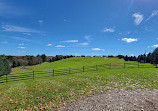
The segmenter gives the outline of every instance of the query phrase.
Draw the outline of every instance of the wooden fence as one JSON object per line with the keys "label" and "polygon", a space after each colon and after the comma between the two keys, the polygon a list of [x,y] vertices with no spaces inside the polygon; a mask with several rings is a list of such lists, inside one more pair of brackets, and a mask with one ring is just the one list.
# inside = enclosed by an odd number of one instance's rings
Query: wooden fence
{"label": "wooden fence", "polygon": [[37,78],[52,77],[57,76],[70,74],[81,73],[90,71],[94,71],[108,69],[120,69],[125,68],[123,69],[128,68],[155,68],[155,66],[151,64],[152,65],[146,64],[141,64],[137,63],[139,64],[131,63],[109,63],[111,64],[106,64],[90,66],[77,67],[73,68],[61,69],[55,69],[44,71],[34,71],[22,73],[11,74],[2,76],[0,78],[0,83],[4,83],[16,81],[27,80],[33,79],[33,80]]}

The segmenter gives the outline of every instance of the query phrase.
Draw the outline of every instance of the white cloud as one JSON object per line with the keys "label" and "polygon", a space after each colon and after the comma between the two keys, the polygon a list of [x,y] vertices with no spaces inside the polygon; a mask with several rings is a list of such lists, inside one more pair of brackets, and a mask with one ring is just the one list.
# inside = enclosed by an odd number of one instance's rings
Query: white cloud
{"label": "white cloud", "polygon": [[21,49],[26,49],[26,47],[17,47]]}
{"label": "white cloud", "polygon": [[8,44],[8,41],[2,41],[3,44]]}
{"label": "white cloud", "polygon": [[158,14],[158,10],[154,10],[156,11],[153,11],[151,15],[144,21],[146,21],[150,20],[150,19]]}
{"label": "white cloud", "polygon": [[5,30],[2,31],[13,32],[21,32],[28,33],[26,32],[35,33],[40,33],[40,31],[28,28],[22,27],[11,25],[5,25],[1,27]]}
{"label": "white cloud", "polygon": [[92,50],[97,51],[105,51],[105,49],[96,48],[92,48]]}
{"label": "white cloud", "polygon": [[54,47],[60,48],[64,48],[66,46],[61,45],[58,45]]}
{"label": "white cloud", "polygon": [[52,44],[47,44],[47,46],[52,46]]}
{"label": "white cloud", "polygon": [[30,40],[25,38],[19,37],[11,37],[14,39],[22,41],[26,41],[29,42]]}
{"label": "white cloud", "polygon": [[115,29],[113,28],[105,28],[104,27],[103,32],[115,32]]}
{"label": "white cloud", "polygon": [[84,38],[88,41],[92,40],[91,39],[91,36],[90,35],[86,35]]}
{"label": "white cloud", "polygon": [[135,42],[139,40],[136,38],[122,38],[122,41],[124,41],[128,43]]}
{"label": "white cloud", "polygon": [[134,19],[135,25],[139,25],[143,20],[144,18],[142,14],[138,13],[134,13],[133,16],[134,18],[135,16],[135,21]]}
{"label": "white cloud", "polygon": [[18,44],[21,46],[25,45],[22,43],[23,44]]}
{"label": "white cloud", "polygon": [[86,42],[82,43],[81,43],[78,45],[85,46],[89,45],[90,44]]}
{"label": "white cloud", "polygon": [[157,49],[158,45],[158,44],[154,45],[151,47],[156,47]]}
{"label": "white cloud", "polygon": [[67,40],[65,41],[61,41],[64,42],[71,43],[75,43],[79,41],[77,40]]}
{"label": "white cloud", "polygon": [[22,34],[30,36],[32,34],[28,33],[24,33]]}

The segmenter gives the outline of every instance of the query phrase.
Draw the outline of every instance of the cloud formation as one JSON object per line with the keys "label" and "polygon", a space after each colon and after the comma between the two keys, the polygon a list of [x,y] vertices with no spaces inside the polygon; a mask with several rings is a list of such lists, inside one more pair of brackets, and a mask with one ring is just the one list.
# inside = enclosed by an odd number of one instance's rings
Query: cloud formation
{"label": "cloud formation", "polygon": [[158,44],[151,46],[157,48],[158,46]]}
{"label": "cloud formation", "polygon": [[40,33],[40,31],[28,28],[18,26],[10,25],[4,25],[3,27],[2,25],[3,31],[12,32],[17,32],[30,33]]}
{"label": "cloud formation", "polygon": [[26,49],[26,47],[17,47],[21,49]]}
{"label": "cloud formation", "polygon": [[124,41],[128,43],[135,42],[139,40],[136,38],[122,38],[122,41]]}
{"label": "cloud formation", "polygon": [[90,42],[92,38],[91,37],[90,35],[86,35],[84,38],[88,41]]}
{"label": "cloud formation", "polygon": [[96,48],[92,48],[93,51],[105,51],[105,49]]}
{"label": "cloud formation", "polygon": [[103,32],[115,32],[115,29],[113,28],[105,28],[104,27]]}
{"label": "cloud formation", "polygon": [[58,45],[54,47],[60,48],[64,48],[66,46],[61,45]]}
{"label": "cloud formation", "polygon": [[143,21],[144,17],[142,14],[138,13],[134,13],[132,16],[136,19],[134,21],[135,25],[138,25]]}
{"label": "cloud formation", "polygon": [[3,44],[8,44],[8,41],[2,41]]}
{"label": "cloud formation", "polygon": [[21,37],[11,37],[14,39],[22,41],[26,41],[29,42],[31,40]]}
{"label": "cloud formation", "polygon": [[47,46],[52,46],[52,44],[47,44]]}
{"label": "cloud formation", "polygon": [[154,10],[156,11],[153,11],[151,15],[144,21],[146,21],[150,20],[150,19],[158,14],[158,10]]}
{"label": "cloud formation", "polygon": [[79,45],[84,46],[86,46],[90,44],[87,42],[83,42],[85,43],[79,43]]}
{"label": "cloud formation", "polygon": [[18,45],[22,46],[25,44],[22,43]]}
{"label": "cloud formation", "polygon": [[61,42],[72,43],[77,43],[79,41],[77,40],[65,40],[67,41],[63,41]]}

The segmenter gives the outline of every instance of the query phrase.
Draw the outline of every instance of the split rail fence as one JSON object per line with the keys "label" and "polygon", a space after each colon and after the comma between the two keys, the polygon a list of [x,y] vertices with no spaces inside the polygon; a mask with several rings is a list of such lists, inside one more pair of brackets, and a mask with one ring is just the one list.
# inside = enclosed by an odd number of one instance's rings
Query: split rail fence
{"label": "split rail fence", "polygon": [[11,74],[5,75],[0,77],[0,83],[4,83],[11,82],[15,81],[28,80],[32,79],[33,80],[37,78],[42,78],[46,77],[48,78],[57,76],[70,74],[81,73],[90,71],[94,71],[108,69],[115,69],[136,68],[155,68],[155,66],[151,64],[145,64],[137,63],[139,64],[131,63],[109,63],[111,64],[106,64],[90,66],[77,67],[73,68],[59,69],[55,69],[44,71],[35,71],[20,73]]}

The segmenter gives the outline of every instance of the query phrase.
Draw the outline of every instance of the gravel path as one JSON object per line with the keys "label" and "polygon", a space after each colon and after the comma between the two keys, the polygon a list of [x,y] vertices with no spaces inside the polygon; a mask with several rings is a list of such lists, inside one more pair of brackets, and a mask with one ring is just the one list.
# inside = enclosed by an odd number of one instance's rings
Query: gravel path
{"label": "gravel path", "polygon": [[114,90],[113,91],[109,91],[106,93],[85,98],[86,99],[76,101],[69,104],[64,108],[60,111],[158,111],[158,90],[122,90],[118,91]]}

